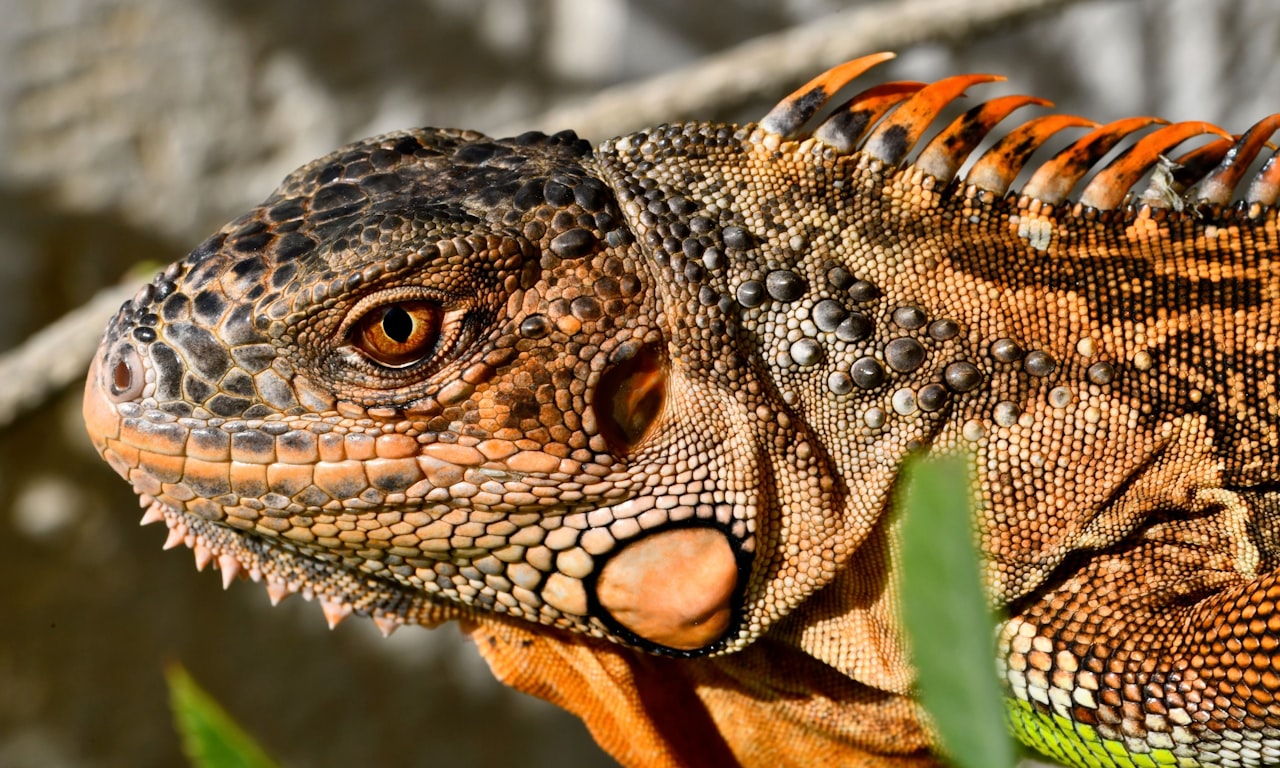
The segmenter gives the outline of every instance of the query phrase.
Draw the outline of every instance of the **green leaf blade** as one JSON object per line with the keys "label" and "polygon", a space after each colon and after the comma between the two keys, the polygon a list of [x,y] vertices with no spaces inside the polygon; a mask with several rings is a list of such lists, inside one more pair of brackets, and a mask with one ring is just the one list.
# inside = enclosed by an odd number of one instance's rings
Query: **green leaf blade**
{"label": "green leaf blade", "polygon": [[194,768],[277,768],[277,764],[269,758],[261,748],[180,665],[172,665],[166,671],[172,710],[185,755]]}
{"label": "green leaf blade", "polygon": [[1014,764],[1014,752],[1005,721],[1003,695],[996,678],[993,657],[993,621],[983,590],[979,560],[973,538],[969,463],[962,454],[933,457],[912,457],[905,468],[900,500],[902,555],[901,559],[903,620],[910,639],[922,704],[930,712],[949,756],[959,768],[1006,768]]}

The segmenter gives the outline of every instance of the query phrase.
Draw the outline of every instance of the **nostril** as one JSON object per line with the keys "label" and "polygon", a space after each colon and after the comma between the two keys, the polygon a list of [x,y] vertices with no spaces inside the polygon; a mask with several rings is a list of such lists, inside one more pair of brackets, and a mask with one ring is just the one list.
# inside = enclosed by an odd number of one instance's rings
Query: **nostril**
{"label": "nostril", "polygon": [[133,371],[126,360],[122,359],[117,362],[113,372],[113,392],[121,392],[130,388],[132,384]]}
{"label": "nostril", "polygon": [[141,393],[145,379],[142,369],[140,356],[134,347],[125,344],[112,355],[114,362],[108,361],[108,375],[107,388],[113,399],[118,402],[122,402],[136,399]]}

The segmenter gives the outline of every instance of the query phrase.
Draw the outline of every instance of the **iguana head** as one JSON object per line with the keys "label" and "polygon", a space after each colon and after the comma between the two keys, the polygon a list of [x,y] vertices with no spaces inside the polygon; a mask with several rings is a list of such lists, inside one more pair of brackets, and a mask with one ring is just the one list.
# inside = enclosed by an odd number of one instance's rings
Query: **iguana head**
{"label": "iguana head", "polygon": [[[296,591],[321,598],[331,624],[353,612],[371,615],[384,630],[479,612],[513,617],[674,654],[698,654],[743,645],[830,577],[864,530],[833,515],[841,495],[819,450],[745,354],[728,269],[752,246],[732,205],[711,212],[635,174],[624,181],[572,133],[496,139],[468,132],[419,129],[355,143],[296,171],[263,204],[232,222],[145,287],[114,318],[89,374],[84,411],[96,447],[142,496],[146,521],[166,521],[170,544],[193,547],[199,566],[216,560],[228,581],[238,573],[266,582],[274,600]],[[694,129],[710,145],[729,147],[744,141],[730,126]],[[785,506],[809,510],[782,518]]]}

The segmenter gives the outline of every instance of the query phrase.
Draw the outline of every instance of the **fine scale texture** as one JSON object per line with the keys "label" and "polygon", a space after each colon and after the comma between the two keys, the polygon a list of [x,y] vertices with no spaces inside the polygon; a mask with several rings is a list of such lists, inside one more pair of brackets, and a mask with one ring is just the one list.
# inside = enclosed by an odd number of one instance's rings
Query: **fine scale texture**
{"label": "fine scale texture", "polygon": [[[912,694],[913,676],[894,608],[896,532],[888,509],[901,462],[910,451],[965,449],[974,457],[978,534],[991,601],[1008,612],[993,646],[1017,736],[1073,766],[1255,766],[1280,762],[1280,496],[1274,487],[1280,454],[1280,265],[1276,261],[1280,163],[1262,156],[1280,115],[1234,137],[1210,125],[1136,118],[1103,125],[1055,114],[992,132],[1014,109],[1046,103],[1023,95],[990,99],[948,123],[938,113],[968,89],[1001,78],[979,75],[877,85],[814,120],[834,92],[890,55],[874,54],[832,69],[787,98],[756,125],[670,124],[591,146],[569,132],[498,139],[467,131],[420,129],[363,140],[297,170],[260,206],[236,219],[141,290],[112,321],[88,378],[84,412],[95,446],[141,496],[145,521],[168,525],[168,546],[190,546],[198,564],[264,583],[273,601],[297,592],[318,600],[331,624],[357,613],[384,629],[462,620],[500,680],[577,713],[604,748],[626,765],[935,765],[935,740]],[[1083,134],[1009,190],[1037,148],[1066,128]],[[959,175],[985,137],[999,139]]]}

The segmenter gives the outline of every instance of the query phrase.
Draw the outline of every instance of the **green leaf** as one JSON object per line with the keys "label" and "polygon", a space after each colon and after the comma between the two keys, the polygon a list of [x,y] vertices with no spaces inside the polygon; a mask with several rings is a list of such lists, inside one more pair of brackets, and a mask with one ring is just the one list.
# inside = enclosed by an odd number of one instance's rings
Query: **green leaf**
{"label": "green leaf", "polygon": [[913,456],[905,467],[900,501],[902,548],[901,566],[903,619],[913,652],[921,701],[933,718],[948,755],[960,768],[1006,768],[1014,764],[1014,753],[1004,717],[1004,705],[994,666],[993,620],[984,593],[974,539],[968,459],[961,454],[932,457]]}
{"label": "green leaf", "polygon": [[222,708],[217,702],[196,683],[181,665],[170,665],[166,672],[175,725],[181,739],[184,753],[194,768],[277,768],[275,764],[257,744]]}

